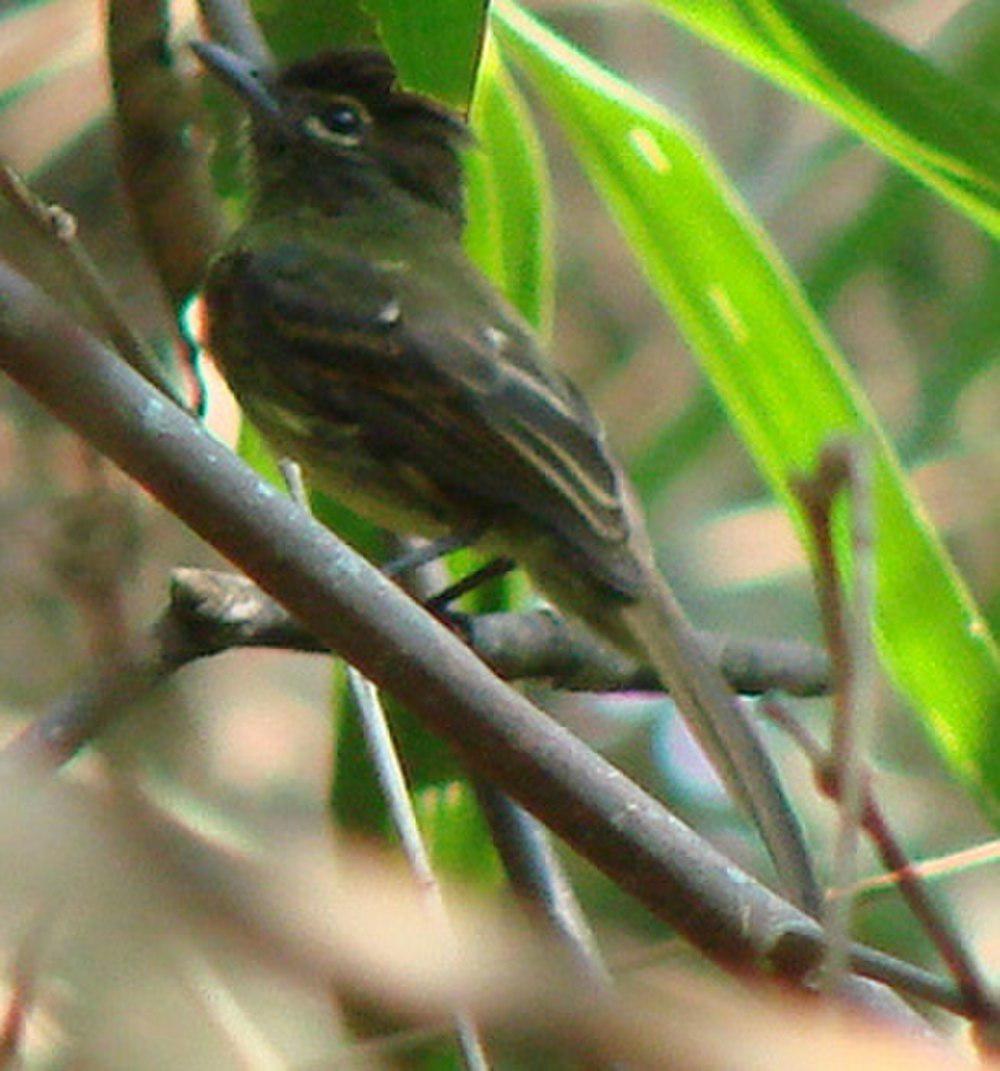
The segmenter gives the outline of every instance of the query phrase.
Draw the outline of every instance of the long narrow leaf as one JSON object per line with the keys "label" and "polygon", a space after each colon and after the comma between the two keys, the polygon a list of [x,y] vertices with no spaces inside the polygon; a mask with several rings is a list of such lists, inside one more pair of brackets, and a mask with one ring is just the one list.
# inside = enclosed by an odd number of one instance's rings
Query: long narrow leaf
{"label": "long narrow leaf", "polygon": [[518,308],[544,335],[547,331],[551,314],[553,285],[551,255],[551,217],[548,178],[541,150],[531,119],[494,46],[486,44],[471,116],[477,144],[466,157],[468,223],[465,235],[466,250]]}
{"label": "long narrow leaf", "polygon": [[807,303],[781,257],[695,136],[672,116],[577,51],[507,0],[497,3],[495,29],[505,52],[525,71],[566,130],[589,176],[619,223],[653,287],[673,313],[766,477],[794,511],[789,481],[814,465],[819,449],[834,436],[853,436],[870,444],[875,456],[878,584],[877,627],[884,663],[925,719],[951,764],[995,802],[1000,796],[1000,769],[990,722],[997,712],[1000,678],[995,647],[938,538],[908,488],[895,455],[850,370]]}
{"label": "long narrow leaf", "polygon": [[787,89],[821,107],[882,152],[904,166],[993,234],[1000,234],[1000,111],[983,93],[946,75],[835,0],[646,0],[650,4]]}
{"label": "long narrow leaf", "polygon": [[431,94],[457,108],[466,108],[472,92],[487,15],[487,0],[365,0],[364,6],[375,15],[381,40],[394,59],[403,84],[414,90]]}

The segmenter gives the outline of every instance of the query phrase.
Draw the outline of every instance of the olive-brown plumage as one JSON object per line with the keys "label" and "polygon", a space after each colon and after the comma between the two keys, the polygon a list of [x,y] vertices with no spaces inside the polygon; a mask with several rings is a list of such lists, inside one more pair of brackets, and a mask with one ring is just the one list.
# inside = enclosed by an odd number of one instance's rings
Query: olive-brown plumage
{"label": "olive-brown plumage", "polygon": [[621,469],[608,450],[602,428],[579,393],[546,361],[530,328],[468,260],[461,245],[463,214],[459,149],[468,141],[463,123],[437,102],[397,89],[389,60],[372,51],[331,52],[270,75],[258,75],[230,53],[203,44],[198,53],[249,105],[254,189],[247,218],[211,266],[205,290],[211,351],[248,415],[275,448],[302,463],[310,479],[360,513],[396,531],[430,535],[481,528],[483,545],[516,559],[558,605],[583,619],[613,642],[650,659],[737,797],[754,814],[777,861],[800,888],[807,885],[795,828],[760,745],[718,673],[702,656],[693,632],[653,564],[644,525]]}

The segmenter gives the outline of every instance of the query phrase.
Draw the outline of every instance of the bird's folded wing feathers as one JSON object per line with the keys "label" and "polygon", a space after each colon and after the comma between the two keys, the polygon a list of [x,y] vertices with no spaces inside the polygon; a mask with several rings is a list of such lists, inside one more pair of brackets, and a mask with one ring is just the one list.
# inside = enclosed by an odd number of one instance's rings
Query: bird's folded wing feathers
{"label": "bird's folded wing feathers", "polygon": [[455,285],[476,288],[465,300],[427,292],[427,276],[381,270],[367,258],[339,257],[318,271],[315,257],[306,264],[280,251],[254,254],[244,269],[260,281],[253,314],[267,319],[268,334],[278,333],[297,359],[284,361],[290,381],[309,393],[312,407],[321,407],[324,391],[341,410],[348,398],[357,420],[387,457],[396,451],[445,486],[465,491],[491,509],[516,509],[547,524],[584,555],[616,587],[615,549],[625,546],[630,525],[623,507],[620,472],[606,449],[598,423],[577,391],[546,365],[530,333],[511,310],[486,297],[485,284],[475,276],[456,278]]}

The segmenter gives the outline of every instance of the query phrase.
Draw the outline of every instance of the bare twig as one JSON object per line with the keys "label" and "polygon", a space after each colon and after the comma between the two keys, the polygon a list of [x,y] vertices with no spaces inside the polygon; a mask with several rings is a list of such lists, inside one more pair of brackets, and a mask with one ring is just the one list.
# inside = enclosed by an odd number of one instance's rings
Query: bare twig
{"label": "bare twig", "polygon": [[239,0],[199,0],[199,6],[210,36],[215,41],[248,60],[260,70],[270,70],[274,62],[271,51],[249,6]]}
{"label": "bare twig", "polygon": [[[429,922],[446,942],[454,941],[443,896],[421,833],[404,771],[377,688],[354,667],[348,664],[348,683],[358,714],[367,751],[389,814],[408,865],[420,891]],[[456,1006],[452,1015],[455,1034],[464,1065],[472,1071],[487,1071],[489,1066],[477,1026],[465,1009]],[[309,498],[300,466],[291,459],[283,458],[278,463],[293,501],[307,513],[311,513]]]}
{"label": "bare twig", "polygon": [[110,288],[79,238],[75,218],[61,206],[47,203],[37,196],[22,176],[8,163],[0,160],[0,194],[38,234],[56,250],[69,271],[73,282],[95,318],[99,328],[124,359],[144,377],[179,404],[183,403],[156,356],[133,330]]}
{"label": "bare twig", "polygon": [[[863,444],[834,442],[821,453],[816,475],[796,482],[796,490],[809,523],[815,544],[814,577],[835,677],[831,759],[837,770],[839,819],[834,855],[833,884],[843,887],[854,883],[859,826],[864,803],[865,759],[872,734],[877,697],[877,673],[872,635],[874,600],[874,528],[870,465]],[[828,947],[821,972],[825,985],[835,987],[847,969],[851,906],[848,896],[827,901],[824,919]],[[852,572],[850,584],[838,568],[833,525],[833,506],[843,490],[850,494],[850,544]]]}
{"label": "bare twig", "polygon": [[[64,699],[48,714],[34,722],[0,752],[4,768],[19,768],[30,765],[53,771],[74,757],[81,748],[95,739],[111,720],[189,661],[224,648],[218,635],[208,642],[174,602],[143,643],[136,645],[131,655],[108,667],[91,685]],[[852,962],[859,971],[959,1015],[975,1016],[977,1007],[929,973],[857,944],[852,951]],[[803,976],[820,955],[820,930],[792,934],[780,950],[781,973],[795,977]],[[696,873],[689,875],[696,887],[700,880]],[[648,878],[654,882],[658,879],[655,870]],[[753,882],[744,875],[737,881]],[[585,781],[582,790],[591,791]]]}
{"label": "bare twig", "polygon": [[[101,343],[72,322],[24,278],[0,261],[0,366],[63,421],[92,442],[288,608],[305,625],[447,739],[468,764],[524,805],[620,886],[722,964],[744,969],[769,964],[780,976],[800,983],[817,964],[823,936],[817,923],[745,874],[612,766],[501,681],[450,632],[360,557],[255,475],[184,412],[157,393]],[[855,978],[848,978],[841,991],[871,1006],[875,996]],[[880,1011],[913,1023],[904,1006],[880,991]],[[869,958],[856,949],[854,960],[866,971],[882,972],[882,957]]]}
{"label": "bare twig", "polygon": [[173,937],[164,942],[166,950],[185,989],[217,1032],[222,1036],[234,1055],[234,1064],[246,1071],[287,1071],[287,1060],[239,1001],[230,982],[215,966],[209,956],[192,942]]}
{"label": "bare twig", "polygon": [[[895,888],[910,873],[923,882],[935,878],[952,877],[964,871],[1000,864],[1000,837],[966,848],[942,854],[916,862],[909,860],[903,868],[873,875],[856,881],[851,891],[859,895],[883,889]],[[828,896],[843,895],[847,891],[833,887],[828,890]]]}
{"label": "bare twig", "polygon": [[62,699],[46,714],[32,722],[6,745],[0,753],[4,768],[24,766],[37,767],[53,772],[73,759],[83,747],[94,740],[124,710],[143,697],[189,659],[182,652],[179,658],[175,656],[173,635],[181,635],[168,615],[143,641],[133,645],[132,650],[103,668],[93,681]]}
{"label": "bare twig", "polygon": [[[937,907],[921,874],[921,867],[912,864],[895,835],[872,789],[870,774],[865,769],[860,790],[860,824],[874,844],[895,885],[935,946],[962,993],[972,1016],[987,1021],[1000,1021],[1000,1009],[979,966],[966,948],[961,934]],[[768,697],[760,703],[761,710],[793,739],[811,763],[818,788],[832,799],[839,800],[841,790],[839,771],[819,742],[775,697]],[[845,894],[838,888],[831,892],[830,899],[839,899]],[[856,883],[853,892],[859,891]]]}
{"label": "bare twig", "polygon": [[[116,650],[124,644],[125,604],[121,593],[135,530],[126,509],[128,491],[115,491],[108,484],[107,462],[89,443],[75,443],[74,452],[83,462],[74,481],[83,485],[60,501],[56,514],[58,520],[49,548],[48,565],[73,600],[84,621],[93,654],[101,661],[105,652]],[[163,366],[131,326],[120,304],[80,239],[75,218],[61,206],[42,200],[14,167],[0,159],[0,197],[8,203],[44,245],[53,252],[64,277],[84,304],[89,320],[133,368],[178,404],[183,404]]]}
{"label": "bare twig", "polygon": [[[407,784],[386,717],[375,686],[352,667],[348,667],[349,684],[358,712],[369,755],[407,862],[420,888],[430,923],[445,941],[453,941],[443,897],[427,852],[410,798]],[[465,1066],[471,1069],[485,1069],[489,1066],[477,1028],[467,1011],[457,1007],[453,1014],[455,1032]]]}
{"label": "bare twig", "polygon": [[[572,960],[597,987],[609,987],[611,979],[583,909],[543,825],[485,778],[471,771],[470,778],[496,850],[511,886],[529,916],[569,952]],[[441,605],[441,591],[448,589],[447,576],[438,557],[433,563],[429,561],[410,578],[408,590],[427,605]],[[402,553],[393,563],[416,556],[421,548],[406,538],[394,537]],[[587,1067],[604,1067],[598,1060]],[[462,540],[462,533],[457,533],[453,540]]]}
{"label": "bare twig", "polygon": [[307,513],[312,513],[308,492],[305,484],[301,466],[291,458],[283,457],[278,460],[278,467],[292,500]]}
{"label": "bare twig", "polygon": [[490,828],[492,837],[513,887],[530,913],[556,935],[570,951],[585,974],[601,987],[609,986],[611,980],[586,917],[541,825],[485,779],[476,776],[473,783],[477,796]]}

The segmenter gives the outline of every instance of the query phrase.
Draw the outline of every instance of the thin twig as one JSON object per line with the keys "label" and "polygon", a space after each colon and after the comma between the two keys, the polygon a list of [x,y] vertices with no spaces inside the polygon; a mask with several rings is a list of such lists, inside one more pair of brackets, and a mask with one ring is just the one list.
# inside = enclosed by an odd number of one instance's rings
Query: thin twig
{"label": "thin twig", "polygon": [[[30,765],[53,773],[95,739],[117,716],[193,659],[226,649],[219,635],[207,642],[175,602],[169,607],[143,643],[136,645],[130,656],[107,668],[94,682],[58,702],[50,713],[36,720],[0,751],[1,767],[19,769]],[[967,1018],[975,1017],[977,1005],[970,1004],[958,991],[930,973],[856,944],[852,954],[855,967],[900,991],[906,992]],[[803,976],[820,957],[821,933],[810,924],[783,941],[779,974],[795,978]],[[717,925],[721,922],[696,868],[710,862],[710,847],[706,859],[688,863],[690,881],[703,890],[704,907]],[[730,866],[726,875],[752,892],[755,883],[746,875],[735,878],[736,871]],[[751,924],[754,918],[738,900],[735,910]],[[583,792],[599,793],[600,781],[588,786],[585,778],[582,784]],[[651,872],[649,881],[667,881],[670,874]],[[668,851],[686,852],[684,845],[678,840]],[[600,835],[600,827],[595,823],[593,834]],[[768,701],[768,714],[772,714],[773,701]],[[581,771],[574,771],[569,776],[584,776]],[[789,905],[790,917],[798,917]]]}
{"label": "thin twig", "polygon": [[[574,964],[599,988],[609,988],[612,983],[595,938],[567,874],[554,850],[545,827],[487,779],[470,770],[468,775],[509,883],[529,916],[567,950]],[[439,612],[446,606],[445,596],[450,588],[441,569],[434,578],[426,566],[410,578],[409,592]],[[404,559],[418,550],[404,538],[400,540]],[[595,1071],[607,1065],[596,1061],[587,1065]],[[464,542],[474,541],[476,533],[465,533]]]}
{"label": "thin twig", "polygon": [[[421,892],[431,925],[445,940],[453,941],[443,897],[418,825],[405,777],[386,717],[375,686],[353,667],[348,665],[348,681],[358,712],[366,745],[382,794],[405,856]],[[476,1025],[466,1011],[456,1007],[453,1016],[456,1036],[465,1066],[471,1069],[485,1069],[489,1066]]]}
{"label": "thin twig", "polygon": [[[385,712],[376,688],[354,666],[347,665],[349,688],[357,710],[367,751],[390,817],[409,867],[415,879],[431,924],[445,941],[454,941],[442,892],[421,833],[404,772]],[[453,1013],[454,1031],[464,1065],[471,1071],[488,1071],[489,1065],[476,1024],[466,1010],[456,1006]],[[307,513],[312,512],[300,465],[291,459],[281,458],[279,467],[292,499]]]}
{"label": "thin twig", "polygon": [[[116,661],[111,663],[96,681],[56,704],[50,712],[30,725],[10,746],[21,753],[45,756],[45,764],[59,765],[70,760],[83,745],[103,729],[103,709],[119,710],[188,662],[247,646],[328,653],[329,647],[302,628],[284,609],[244,575],[211,570],[179,568],[172,575],[169,606],[144,639]],[[634,688],[641,684],[634,669],[618,673],[621,659],[570,624],[547,611],[486,614],[462,621],[472,636],[471,647],[509,679],[546,676],[545,644],[550,644],[552,655],[549,666],[560,687],[609,690]],[[603,652],[612,660],[602,670],[599,660]],[[588,668],[585,660],[591,656],[597,664]],[[527,662],[520,656],[531,651]]]}
{"label": "thin twig", "polygon": [[424,601],[430,610],[442,612],[466,594],[477,589],[489,581],[505,576],[516,568],[516,564],[512,559],[505,557],[496,557],[465,576],[448,585],[441,591]]}
{"label": "thin twig", "polygon": [[286,456],[278,459],[278,467],[289,493],[290,498],[304,511],[311,514],[312,510],[301,467],[296,461]]}
{"label": "thin twig", "polygon": [[966,848],[942,854],[916,862],[909,860],[902,868],[870,876],[856,881],[851,891],[832,887],[828,890],[827,895],[832,896],[844,895],[849,891],[853,894],[862,894],[895,888],[910,873],[920,880],[929,883],[929,879],[953,877],[966,870],[974,870],[986,866],[994,867],[1000,864],[1000,837]]}
{"label": "thin twig", "polygon": [[[795,488],[811,528],[815,546],[814,579],[835,675],[834,720],[831,738],[831,759],[837,771],[839,815],[832,871],[833,884],[845,888],[855,880],[859,826],[864,804],[865,759],[872,736],[877,699],[877,674],[872,634],[875,591],[874,527],[870,464],[863,444],[839,442],[824,448],[814,477],[797,480]],[[847,969],[851,906],[849,896],[827,901],[824,915],[828,946],[820,974],[824,986],[834,989]],[[833,516],[834,505],[843,492],[849,493],[851,585],[838,567]]]}
{"label": "thin twig", "polygon": [[80,239],[75,217],[61,206],[47,203],[34,192],[21,174],[10,163],[0,160],[0,194],[57,253],[70,272],[73,283],[93,314],[100,330],[128,363],[149,381],[179,404],[184,404],[156,356],[132,328],[122,308]]}
{"label": "thin twig", "polygon": [[[222,650],[218,636],[208,645],[174,603],[154,627],[146,643],[137,646],[130,658],[108,668],[96,681],[58,703],[50,713],[32,723],[0,752],[4,766],[22,767],[29,764],[54,772],[94,739],[116,716],[192,659]],[[857,962],[860,968],[876,970],[879,978],[902,991],[909,992],[962,1016],[972,1014],[960,995],[941,980],[901,962],[856,946]],[[790,949],[785,972],[797,977],[807,970],[819,952],[819,930],[801,932],[799,945]],[[692,862],[691,880],[697,882],[698,878]],[[745,874],[738,881],[752,882]],[[657,881],[655,872],[649,879]]]}
{"label": "thin twig", "polygon": [[186,991],[196,1003],[207,1020],[221,1036],[234,1054],[234,1064],[245,1071],[287,1071],[288,1065],[287,1058],[280,1052],[254,1018],[242,1005],[233,990],[231,983],[217,970],[208,956],[192,942],[174,937],[163,942],[161,946],[172,960]]}
{"label": "thin twig", "polygon": [[[870,773],[864,769],[860,792],[860,825],[871,839],[900,893],[938,951],[943,961],[956,982],[973,1017],[996,1021],[1000,1019],[1000,1008],[981,969],[966,947],[963,937],[947,916],[938,909],[922,876],[920,866],[912,864],[894,832],[872,788]],[[810,762],[818,788],[831,799],[839,801],[841,791],[839,771],[817,740],[776,697],[767,697],[760,704],[760,710],[791,737]],[[842,899],[845,891],[835,887],[828,895],[829,900]],[[860,887],[856,882],[851,891],[856,894]]]}
{"label": "thin twig", "polygon": [[198,5],[212,40],[220,44],[253,63],[260,70],[265,71],[274,67],[274,58],[250,7],[239,0],[199,0]]}
{"label": "thin twig", "polygon": [[595,937],[543,827],[488,781],[474,776],[473,786],[511,884],[531,914],[556,935],[573,956],[586,975],[601,987],[610,986],[611,977],[603,961]]}
{"label": "thin twig", "polygon": [[[53,770],[71,760],[81,748],[98,736],[113,718],[190,661],[259,641],[274,624],[266,619],[269,609],[279,615],[278,631],[287,624],[288,614],[245,577],[205,570],[177,570],[171,602],[144,642],[135,645],[132,655],[108,667],[96,681],[57,703],[50,713],[34,721],[0,753],[6,763],[21,765],[29,761]],[[967,1001],[926,972],[915,971],[905,963],[857,950],[857,966],[878,971],[878,976],[893,986],[970,1018],[983,1006],[985,989],[962,987],[970,995]],[[824,760],[820,745],[771,698],[762,703],[762,710],[792,734],[820,771]],[[210,602],[216,611],[207,616],[192,611],[191,602]],[[905,893],[911,884],[904,880],[902,887]],[[317,643],[311,650],[327,650]],[[248,626],[258,633],[248,637]]]}
{"label": "thin twig", "polygon": [[430,541],[416,541],[394,536],[391,532],[385,536],[400,545],[400,552],[381,565],[385,575],[403,579],[411,586],[415,577],[410,574],[417,574],[425,570],[427,566],[436,563],[440,564],[442,558],[453,551],[467,547],[476,541],[482,530],[482,526],[478,525],[466,529],[453,532]]}

